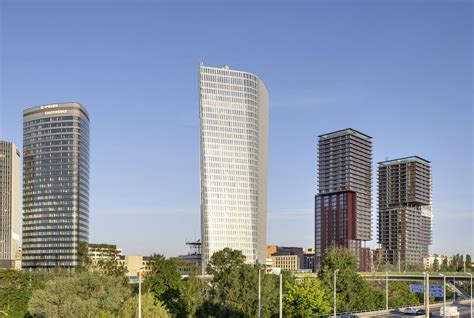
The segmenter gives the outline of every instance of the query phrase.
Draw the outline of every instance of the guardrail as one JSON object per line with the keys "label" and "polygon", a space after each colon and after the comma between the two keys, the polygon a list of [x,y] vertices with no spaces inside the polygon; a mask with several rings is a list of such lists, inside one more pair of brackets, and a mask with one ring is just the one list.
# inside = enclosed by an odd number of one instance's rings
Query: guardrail
{"label": "guardrail", "polygon": [[[348,316],[354,316],[362,318],[363,317],[376,317],[382,314],[388,314],[395,310],[402,308],[413,307],[419,309],[424,309],[425,305],[421,303],[422,304],[403,305],[395,307],[390,307],[387,309],[383,308],[367,310],[358,311],[346,312],[337,313],[337,317]],[[314,318],[328,318],[333,317],[332,313],[331,315],[325,315],[311,316]],[[443,305],[443,300],[438,302],[430,302],[430,307],[434,305],[436,306]],[[459,301],[459,303],[469,303],[469,300],[462,300],[464,301]],[[453,302],[447,302],[446,305],[451,305],[456,304]],[[399,313],[403,314],[403,310]]]}

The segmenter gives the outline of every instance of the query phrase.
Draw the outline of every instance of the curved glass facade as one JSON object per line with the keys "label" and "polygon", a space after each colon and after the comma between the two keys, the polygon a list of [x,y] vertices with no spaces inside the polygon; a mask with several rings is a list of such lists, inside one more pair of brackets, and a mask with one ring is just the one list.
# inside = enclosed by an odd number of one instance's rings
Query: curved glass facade
{"label": "curved glass facade", "polygon": [[84,107],[77,103],[62,103],[33,107],[24,111],[24,120],[23,151],[24,155],[23,170],[23,223],[22,268],[30,268],[75,267],[77,263],[77,247],[79,241],[88,241],[89,231],[89,116]]}
{"label": "curved glass facade", "polygon": [[258,77],[250,73],[232,70],[227,67],[221,68],[208,67],[200,65],[201,176],[201,225],[203,269],[205,270],[209,258],[216,252],[226,247],[241,250],[250,264],[256,262],[265,263],[266,251],[267,176],[268,94],[264,84]]}

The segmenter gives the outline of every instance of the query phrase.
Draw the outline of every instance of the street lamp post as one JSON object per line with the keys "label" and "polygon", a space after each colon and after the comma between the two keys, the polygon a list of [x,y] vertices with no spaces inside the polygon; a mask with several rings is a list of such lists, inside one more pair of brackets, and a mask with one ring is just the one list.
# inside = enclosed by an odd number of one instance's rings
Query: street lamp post
{"label": "street lamp post", "polygon": [[141,312],[142,314],[141,305],[141,287],[142,271],[144,268],[145,267],[140,267],[138,271],[139,286],[138,297],[138,318],[141,318]]}
{"label": "street lamp post", "polygon": [[282,276],[281,272],[279,276],[280,282],[280,290],[279,307],[279,317],[281,318],[283,317],[282,310]]}
{"label": "street lamp post", "polygon": [[386,310],[388,310],[388,272],[386,272],[386,287],[385,285],[386,289]]}
{"label": "street lamp post", "polygon": [[259,267],[258,272],[258,318],[262,317],[261,316],[261,270]]}
{"label": "street lamp post", "polygon": [[336,283],[337,278],[337,274],[339,271],[339,269],[336,269],[334,272],[334,296],[333,313],[333,317],[336,318],[336,304],[337,298],[336,294],[337,290]]}
{"label": "street lamp post", "polygon": [[429,306],[429,272],[424,272],[424,277],[425,275],[424,282],[425,302],[425,317],[428,318],[430,317]]}
{"label": "street lamp post", "polygon": [[456,285],[456,271],[454,274],[454,284],[453,282],[454,287],[453,298],[453,302],[456,302],[456,288],[457,290]]}
{"label": "street lamp post", "polygon": [[470,308],[471,318],[473,318],[473,305],[472,288],[473,287],[472,280],[472,273],[468,273],[466,272],[464,273],[470,276]]}
{"label": "street lamp post", "polygon": [[139,293],[138,302],[138,318],[141,318],[141,268],[138,272],[139,284],[139,290],[138,295]]}
{"label": "street lamp post", "polygon": [[443,317],[447,316],[446,315],[446,276],[444,274],[440,274],[443,278]]}

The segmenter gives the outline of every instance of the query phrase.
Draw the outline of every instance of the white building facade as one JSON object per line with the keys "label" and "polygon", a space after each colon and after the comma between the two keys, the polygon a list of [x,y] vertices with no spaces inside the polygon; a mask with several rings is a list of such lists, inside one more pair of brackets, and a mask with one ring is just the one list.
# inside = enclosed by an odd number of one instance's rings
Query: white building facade
{"label": "white building facade", "polygon": [[20,153],[15,144],[5,141],[0,141],[0,268],[18,268],[18,256],[20,244],[20,189],[21,185],[20,168]]}
{"label": "white building facade", "polygon": [[205,272],[208,261],[214,253],[227,247],[242,251],[249,263],[259,262],[265,264],[266,258],[267,179],[268,124],[269,100],[268,92],[263,82],[255,74],[233,70],[226,66],[222,68],[208,67],[201,64],[199,70],[200,104],[200,145],[201,155],[200,159],[201,177],[201,227],[203,263],[203,272]]}

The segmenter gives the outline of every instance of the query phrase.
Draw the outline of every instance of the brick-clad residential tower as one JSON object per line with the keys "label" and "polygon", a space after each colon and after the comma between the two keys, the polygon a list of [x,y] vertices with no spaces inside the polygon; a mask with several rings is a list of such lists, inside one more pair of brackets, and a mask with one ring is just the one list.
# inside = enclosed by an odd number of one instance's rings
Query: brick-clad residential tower
{"label": "brick-clad residential tower", "polygon": [[318,187],[319,193],[315,199],[315,233],[316,269],[319,269],[325,250],[332,246],[345,247],[351,249],[358,256],[359,270],[364,271],[368,270],[369,262],[369,251],[365,246],[365,241],[371,240],[371,176],[372,146],[371,137],[353,129],[349,128],[319,136],[318,149]]}
{"label": "brick-clad residential tower", "polygon": [[431,243],[432,197],[431,189],[432,183],[430,162],[417,156],[379,162],[378,167],[378,242],[381,246],[386,262],[392,264],[422,264],[423,257],[429,257],[429,247]]}

